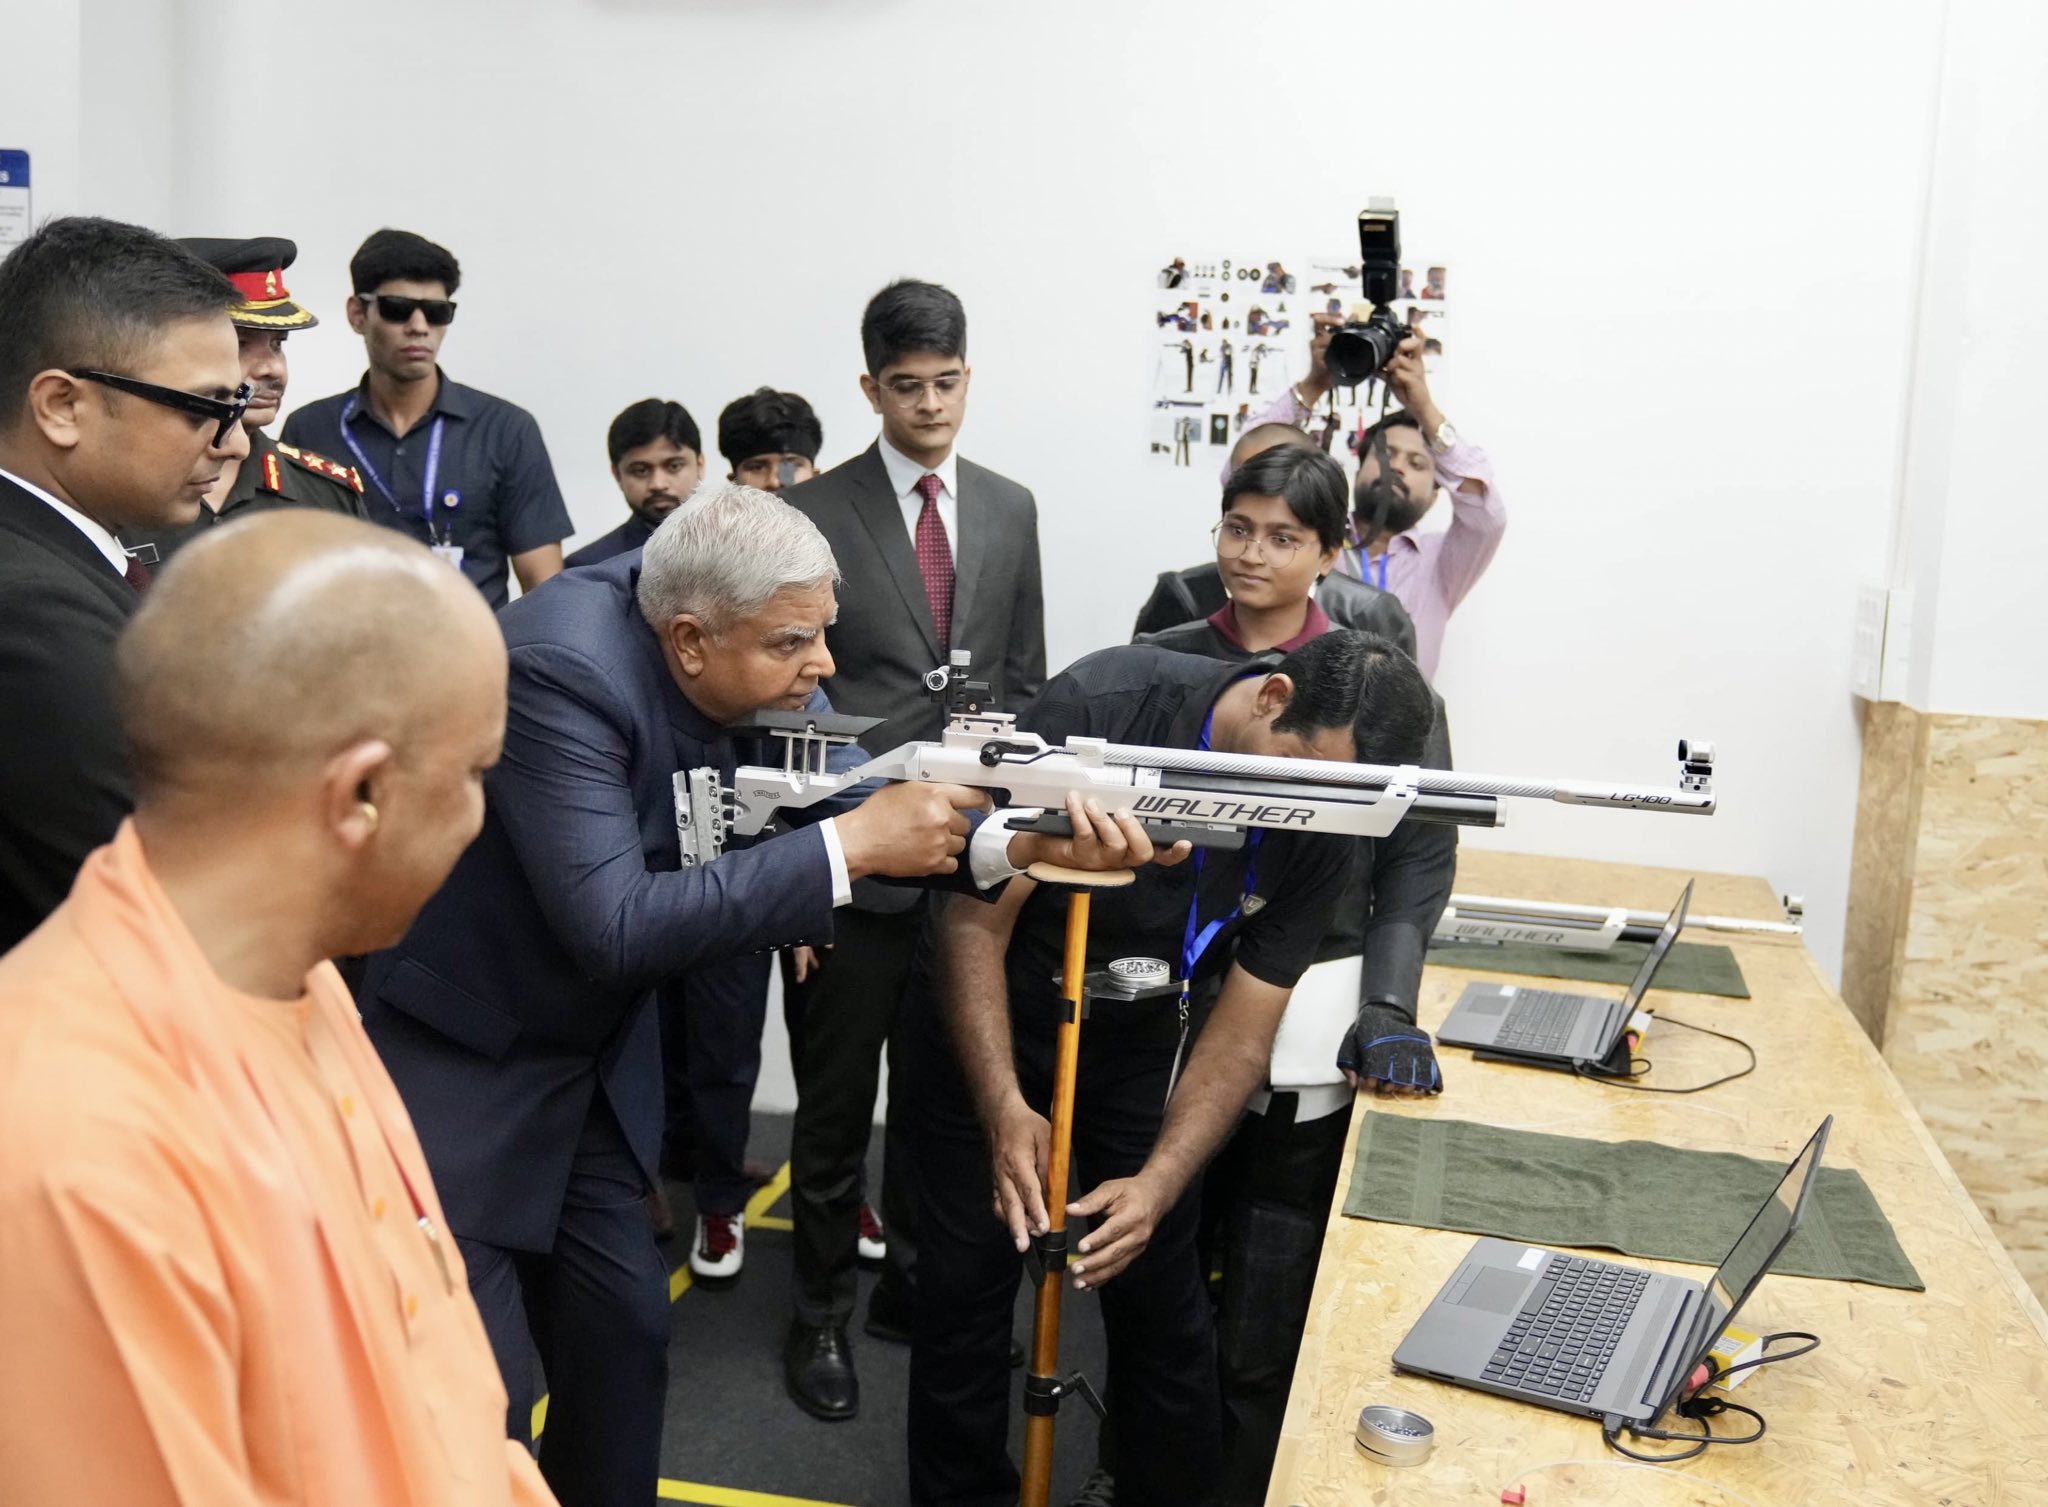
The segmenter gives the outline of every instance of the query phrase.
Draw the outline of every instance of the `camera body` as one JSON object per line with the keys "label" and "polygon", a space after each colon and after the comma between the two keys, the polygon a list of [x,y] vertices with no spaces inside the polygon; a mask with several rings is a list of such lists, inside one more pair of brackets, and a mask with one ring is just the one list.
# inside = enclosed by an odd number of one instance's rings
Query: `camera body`
{"label": "camera body", "polygon": [[1368,319],[1349,321],[1333,333],[1324,361],[1334,382],[1349,387],[1369,380],[1385,366],[1410,330],[1389,306],[1398,298],[1400,261],[1399,213],[1383,203],[1359,212],[1359,232],[1362,287],[1365,299],[1374,307]]}

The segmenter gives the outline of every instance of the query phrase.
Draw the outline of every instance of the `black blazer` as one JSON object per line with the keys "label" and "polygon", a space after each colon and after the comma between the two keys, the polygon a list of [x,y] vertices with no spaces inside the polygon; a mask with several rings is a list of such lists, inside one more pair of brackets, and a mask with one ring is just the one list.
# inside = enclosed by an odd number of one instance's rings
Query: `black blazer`
{"label": "black blazer", "polygon": [[1046,680],[1043,611],[1035,500],[1028,489],[962,458],[957,465],[958,538],[954,539],[955,589],[951,645],[939,645],[911,538],[877,446],[781,495],[816,523],[832,548],[842,578],[838,620],[827,635],[838,669],[825,688],[840,711],[885,720],[861,741],[879,753],[909,741],[936,739],[944,724],[943,708],[926,694],[920,679],[958,648],[970,651],[975,677],[991,682],[998,707],[1017,712],[1039,692]]}
{"label": "black blazer", "polygon": [[[649,1179],[655,1175],[662,1125],[662,1083],[652,987],[697,966],[804,940],[829,941],[833,932],[831,871],[824,837],[813,824],[857,802],[846,794],[807,809],[797,830],[755,842],[741,839],[712,866],[682,868],[671,779],[677,770],[763,762],[769,751],[736,743],[681,695],[634,600],[641,558],[635,552],[563,575],[511,604],[498,617],[511,654],[504,758],[487,777],[483,830],[400,944],[369,959],[358,994],[364,1023],[406,1102],[456,1234],[524,1251],[551,1248],[576,1142],[598,1093],[606,1095]],[[867,757],[857,746],[834,755],[834,768],[853,768]]]}
{"label": "black blazer", "polygon": [[35,495],[0,476],[0,953],[13,946],[64,900],[86,855],[111,838],[133,804],[130,774],[114,700],[114,653],[119,633],[139,603],[134,590],[78,528]]}
{"label": "black blazer", "polygon": [[[1416,649],[1414,627],[1406,610],[1391,593],[1334,571],[1316,587],[1316,602],[1336,627],[1369,631],[1391,640],[1413,659]],[[1163,572],[1158,577],[1152,594],[1141,609],[1132,634],[1135,639],[1212,615],[1229,599],[1217,566],[1212,562],[1182,570]]]}

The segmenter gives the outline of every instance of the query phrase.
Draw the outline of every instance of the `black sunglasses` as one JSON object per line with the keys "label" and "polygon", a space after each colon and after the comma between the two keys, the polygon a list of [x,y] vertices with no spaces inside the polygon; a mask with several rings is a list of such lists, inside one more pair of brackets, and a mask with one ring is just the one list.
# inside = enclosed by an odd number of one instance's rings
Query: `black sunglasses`
{"label": "black sunglasses", "polygon": [[90,381],[199,418],[215,421],[217,426],[211,442],[212,448],[220,448],[241,421],[252,394],[252,387],[246,382],[239,385],[230,399],[218,399],[121,375],[90,369],[69,369],[67,374],[75,378]]}
{"label": "black sunglasses", "polygon": [[359,295],[366,304],[374,303],[380,317],[385,321],[397,324],[407,324],[415,311],[423,312],[429,326],[440,327],[452,324],[457,306],[455,301],[447,299],[423,299],[393,295],[376,294],[372,295]]}

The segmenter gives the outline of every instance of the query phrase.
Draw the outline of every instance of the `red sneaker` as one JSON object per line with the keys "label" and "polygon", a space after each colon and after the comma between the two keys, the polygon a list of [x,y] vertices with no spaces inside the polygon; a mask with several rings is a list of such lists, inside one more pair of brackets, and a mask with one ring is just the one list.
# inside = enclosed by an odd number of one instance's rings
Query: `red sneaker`
{"label": "red sneaker", "polygon": [[857,1248],[859,1261],[866,1264],[879,1265],[887,1258],[886,1234],[882,1222],[870,1204],[864,1200],[860,1203]]}
{"label": "red sneaker", "polygon": [[744,1215],[699,1215],[696,1221],[696,1236],[689,1259],[690,1270],[697,1279],[710,1282],[728,1281],[740,1275],[744,1258]]}

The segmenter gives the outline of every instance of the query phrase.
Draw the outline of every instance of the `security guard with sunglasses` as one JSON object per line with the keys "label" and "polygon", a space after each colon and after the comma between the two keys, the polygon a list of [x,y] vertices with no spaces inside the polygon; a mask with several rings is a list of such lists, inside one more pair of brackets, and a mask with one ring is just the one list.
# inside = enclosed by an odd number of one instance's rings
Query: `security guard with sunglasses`
{"label": "security guard with sunglasses", "polygon": [[294,411],[283,431],[287,440],[345,460],[362,474],[371,521],[408,533],[469,578],[495,609],[509,601],[508,574],[517,573],[522,590],[530,591],[563,569],[561,542],[574,531],[537,424],[529,412],[499,397],[449,381],[438,365],[439,351],[455,315],[460,266],[449,250],[410,232],[386,229],[371,234],[350,262],[349,324],[364,340],[369,367],[359,386]]}
{"label": "security guard with sunglasses", "polygon": [[296,258],[295,242],[278,236],[249,239],[185,238],[178,243],[224,273],[240,292],[243,301],[228,311],[238,336],[243,376],[251,395],[241,421],[251,443],[248,456],[226,463],[236,474],[219,504],[203,504],[195,522],[177,529],[124,533],[123,540],[149,567],[158,564],[193,536],[224,521],[265,508],[295,506],[319,508],[358,518],[367,517],[360,475],[353,467],[272,439],[262,430],[278,416],[289,377],[284,342],[291,332],[315,327],[318,318],[292,300],[283,277]]}

